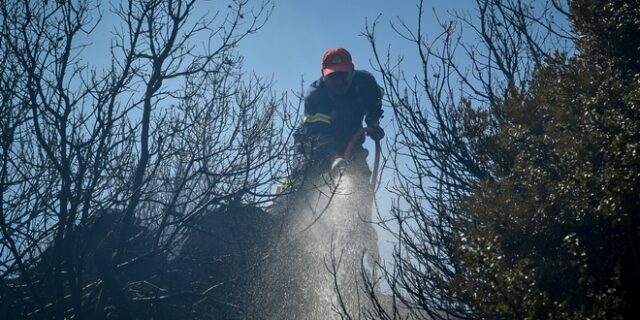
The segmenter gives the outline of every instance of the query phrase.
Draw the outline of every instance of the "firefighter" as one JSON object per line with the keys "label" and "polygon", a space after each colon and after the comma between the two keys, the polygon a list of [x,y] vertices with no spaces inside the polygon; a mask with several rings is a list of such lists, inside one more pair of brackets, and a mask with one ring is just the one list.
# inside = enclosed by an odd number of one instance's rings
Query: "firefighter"
{"label": "firefighter", "polygon": [[[350,53],[345,48],[331,48],[322,55],[321,77],[309,85],[304,100],[304,113],[303,122],[294,135],[296,152],[296,157],[290,176],[278,187],[278,193],[298,183],[304,175],[309,174],[309,168],[315,168],[325,172],[327,168],[334,171],[346,168],[346,161],[342,157],[346,147],[352,136],[363,127],[363,119],[368,128],[374,128],[367,134],[374,140],[381,140],[385,134],[379,123],[383,113],[382,106],[383,91],[371,73],[363,70],[355,70]],[[363,146],[366,137],[362,136],[353,147],[349,163],[350,170],[367,181],[371,174],[366,161],[368,152]],[[321,166],[329,163],[330,167]]]}
{"label": "firefighter", "polygon": [[[383,113],[382,106],[383,91],[371,73],[363,70],[355,70],[350,53],[345,48],[334,48],[326,51],[322,57],[321,77],[309,85],[304,101],[304,115],[303,122],[295,137],[298,150],[310,163],[326,162],[332,164],[332,169],[345,164],[342,155],[348,142],[354,134],[363,127],[363,119],[367,127],[376,129],[367,134],[374,140],[381,140],[385,134],[379,123]],[[357,170],[369,171],[366,164],[367,150],[362,146],[365,140],[363,136],[354,147],[350,161],[351,165]]]}

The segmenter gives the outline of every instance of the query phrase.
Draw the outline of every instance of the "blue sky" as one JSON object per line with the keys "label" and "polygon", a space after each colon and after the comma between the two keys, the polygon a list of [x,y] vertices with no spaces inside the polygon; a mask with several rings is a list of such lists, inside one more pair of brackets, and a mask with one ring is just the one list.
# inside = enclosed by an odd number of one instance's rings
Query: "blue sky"
{"label": "blue sky", "polygon": [[[400,38],[392,29],[389,23],[398,23],[400,18],[413,28],[417,25],[419,0],[270,0],[274,7],[271,15],[264,27],[254,34],[250,34],[240,42],[237,52],[245,58],[243,68],[245,72],[253,72],[264,78],[273,78],[275,84],[273,89],[277,92],[299,91],[302,78],[305,82],[305,86],[320,76],[321,56],[328,48],[343,47],[348,49],[352,55],[356,68],[370,70],[380,82],[380,77],[371,69],[370,60],[373,56],[369,42],[362,34],[365,30],[366,23],[379,19],[376,35],[380,51],[385,51],[389,45],[393,54],[407,56],[405,70],[420,66],[415,56],[416,48],[407,41]],[[116,26],[122,23],[111,11],[120,1],[114,0],[100,4],[104,15],[97,28],[87,38],[80,37],[79,42],[88,45],[83,52],[89,63],[96,66],[109,64],[108,50]],[[424,0],[423,29],[428,40],[434,38],[441,30],[434,15],[434,10],[440,19],[447,20],[447,10],[473,10],[475,0]],[[233,0],[204,0],[197,5],[197,11],[193,14],[194,19],[206,14],[210,17],[219,11],[222,15],[226,14],[227,6],[232,4]],[[192,43],[199,45],[206,43],[206,34],[200,34]],[[246,8],[259,5],[260,0],[249,0]],[[214,26],[220,24],[220,19],[216,19]],[[202,43],[198,43],[201,37]]]}
{"label": "blue sky", "polygon": [[[416,53],[416,48],[398,36],[390,27],[391,22],[397,23],[400,18],[414,28],[417,24],[419,0],[270,0],[274,7],[272,14],[262,29],[248,36],[239,43],[238,53],[245,57],[244,70],[275,81],[274,91],[281,92],[299,91],[302,77],[306,85],[320,76],[320,62],[322,54],[328,49],[334,47],[345,47],[351,52],[356,68],[372,71],[370,60],[373,56],[368,40],[360,34],[365,30],[366,21],[372,22],[379,16],[379,21],[376,34],[380,49],[385,51],[388,45],[394,54],[410,55]],[[109,11],[120,1],[116,0],[102,3],[101,8],[104,14],[102,21],[89,37],[79,41],[90,46],[83,51],[94,66],[102,64],[109,65],[108,50],[112,37],[115,26],[122,23]],[[433,38],[441,31],[434,16],[434,9],[445,21],[448,10],[473,10],[474,0],[425,0],[423,23],[427,38]],[[224,15],[232,0],[203,0],[198,6],[193,19],[208,13],[210,17],[219,11]],[[246,8],[259,5],[260,1],[250,0]],[[411,69],[412,58],[407,60],[406,68]],[[201,33],[202,42],[206,42],[206,36]],[[413,60],[415,67],[419,66],[416,59]],[[380,76],[372,72],[380,82]]]}
{"label": "blue sky", "polygon": [[[390,27],[390,22],[397,22],[398,16],[413,26],[417,20],[418,0],[327,0],[321,1],[299,0],[274,0],[275,8],[271,17],[262,30],[246,39],[240,45],[240,53],[245,56],[245,71],[253,70],[259,75],[266,77],[273,76],[276,83],[275,89],[279,91],[297,90],[300,86],[300,79],[304,78],[306,85],[320,76],[320,59],[325,50],[334,47],[343,47],[349,49],[357,69],[371,69],[369,61],[372,57],[372,51],[366,38],[360,35],[364,31],[367,18],[370,23],[379,16],[378,39],[383,49],[389,44],[396,53],[415,52],[415,48],[411,47],[409,43],[399,38]],[[432,8],[443,13],[447,10],[464,8],[472,5],[473,1],[451,0],[425,0],[426,18],[423,22],[428,31],[438,32],[437,25],[433,18]]]}

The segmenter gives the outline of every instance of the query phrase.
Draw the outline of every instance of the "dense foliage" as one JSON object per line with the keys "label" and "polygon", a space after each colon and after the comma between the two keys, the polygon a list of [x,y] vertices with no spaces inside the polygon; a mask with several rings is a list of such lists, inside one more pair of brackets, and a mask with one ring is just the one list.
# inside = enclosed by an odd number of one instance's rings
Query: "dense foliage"
{"label": "dense foliage", "polygon": [[638,312],[637,300],[640,288],[640,219],[640,75],[638,71],[640,52],[640,8],[627,1],[608,1],[604,6],[598,1],[576,1],[571,6],[575,28],[579,35],[577,56],[570,58],[560,57],[549,61],[536,72],[528,91],[512,90],[510,96],[487,115],[473,112],[466,132],[477,134],[476,126],[488,118],[494,119],[499,127],[496,133],[483,136],[477,150],[494,168],[496,178],[477,183],[469,196],[462,199],[464,209],[473,219],[462,222],[464,231],[456,240],[463,278],[461,292],[482,318],[506,318],[603,319],[629,318]]}
{"label": "dense foliage", "polygon": [[[414,79],[405,76],[397,65],[377,51],[373,28],[368,32],[399,128],[393,151],[398,172],[395,190],[400,198],[393,211],[395,226],[385,225],[398,235],[393,267],[384,267],[384,276],[396,303],[404,308],[376,309],[375,318],[402,318],[404,313],[421,319],[631,319],[638,313],[640,292],[640,7],[639,1],[549,1],[543,2],[478,0],[476,17],[453,13],[453,21],[442,23],[443,34],[428,42],[421,27],[423,0],[417,31],[402,23],[399,34],[417,46],[423,69]],[[463,50],[471,65],[468,72],[460,66],[456,49]],[[456,31],[471,30],[472,43],[462,42]],[[380,296],[372,292],[371,299],[381,301]]]}

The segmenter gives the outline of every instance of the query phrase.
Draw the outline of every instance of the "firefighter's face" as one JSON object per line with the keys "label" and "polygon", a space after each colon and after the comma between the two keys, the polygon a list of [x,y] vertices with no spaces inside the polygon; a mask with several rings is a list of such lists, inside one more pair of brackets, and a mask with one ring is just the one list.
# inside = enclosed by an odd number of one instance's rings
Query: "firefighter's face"
{"label": "firefighter's face", "polygon": [[336,94],[343,95],[347,93],[351,85],[353,78],[354,72],[341,72],[337,71],[330,74],[324,77],[324,81],[325,81],[329,89]]}

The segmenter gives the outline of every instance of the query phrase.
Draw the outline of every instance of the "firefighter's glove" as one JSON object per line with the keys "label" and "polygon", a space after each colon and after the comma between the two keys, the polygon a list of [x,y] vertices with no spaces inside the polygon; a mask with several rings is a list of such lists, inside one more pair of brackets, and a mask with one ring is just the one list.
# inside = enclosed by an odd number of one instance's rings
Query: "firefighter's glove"
{"label": "firefighter's glove", "polygon": [[367,133],[367,135],[373,139],[373,140],[378,141],[384,138],[385,134],[384,130],[379,126],[377,125],[373,125],[368,127],[368,128],[375,129]]}

